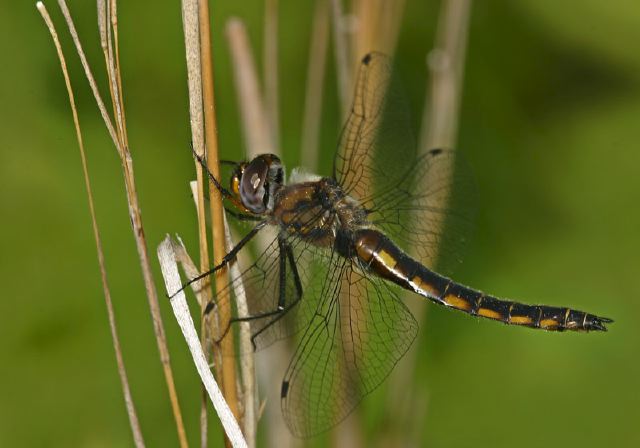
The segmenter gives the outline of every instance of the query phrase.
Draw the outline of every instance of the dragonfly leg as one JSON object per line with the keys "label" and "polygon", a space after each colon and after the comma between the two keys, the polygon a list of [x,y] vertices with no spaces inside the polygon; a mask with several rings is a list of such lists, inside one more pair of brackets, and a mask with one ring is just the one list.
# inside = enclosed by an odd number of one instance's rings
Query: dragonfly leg
{"label": "dragonfly leg", "polygon": [[239,213],[233,210],[226,207],[225,208],[225,212],[234,218],[240,221],[253,221],[255,222],[260,221],[264,218],[258,217],[260,216],[255,216]]}
{"label": "dragonfly leg", "polygon": [[[274,317],[252,335],[251,340],[254,350],[256,349],[257,345],[255,341],[260,335],[288,314],[302,299],[303,291],[302,285],[291,247],[284,238],[279,239],[280,257],[279,288],[278,301],[276,309],[253,315],[231,319],[229,323],[236,322],[247,322],[270,317]],[[286,285],[286,276],[287,262],[290,268],[293,278],[295,289],[295,297],[287,304]]]}
{"label": "dragonfly leg", "polygon": [[191,142],[191,149],[194,156],[203,169],[207,174],[209,178],[214,185],[220,192],[225,198],[233,199],[234,197],[231,192],[222,186],[219,181],[215,177],[209,170],[205,160],[202,156],[198,155],[193,145],[193,142]]}
{"label": "dragonfly leg", "polygon": [[[241,240],[225,255],[221,261],[221,263],[205,272],[198,275],[182,285],[180,289],[169,296],[170,299],[189,286],[193,283],[206,277],[224,267],[230,262],[234,260],[237,254],[267,223],[266,221],[261,221]],[[205,308],[205,313],[208,313],[213,306],[211,301]]]}

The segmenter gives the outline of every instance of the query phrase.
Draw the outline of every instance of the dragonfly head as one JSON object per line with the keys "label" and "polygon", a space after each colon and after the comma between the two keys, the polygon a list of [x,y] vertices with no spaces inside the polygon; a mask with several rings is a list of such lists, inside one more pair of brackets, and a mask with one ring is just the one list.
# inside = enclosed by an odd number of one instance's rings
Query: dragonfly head
{"label": "dragonfly head", "polygon": [[263,154],[256,157],[249,162],[243,162],[238,164],[231,177],[231,190],[239,199],[242,205],[250,212],[256,214],[263,214],[272,211],[274,206],[274,198],[276,190],[284,183],[284,169],[279,158],[272,154]]}

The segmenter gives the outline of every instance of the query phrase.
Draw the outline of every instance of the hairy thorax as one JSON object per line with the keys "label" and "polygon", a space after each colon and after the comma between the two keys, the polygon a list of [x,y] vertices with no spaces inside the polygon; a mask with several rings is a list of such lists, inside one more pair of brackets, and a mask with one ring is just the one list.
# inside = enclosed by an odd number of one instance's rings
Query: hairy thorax
{"label": "hairy thorax", "polygon": [[349,234],[358,229],[366,226],[366,214],[363,208],[352,198],[344,194],[342,190],[331,178],[321,178],[317,180],[291,184],[283,187],[277,194],[276,206],[273,212],[274,224],[278,225],[286,232],[297,236],[318,246],[329,247],[333,246],[338,235]]}

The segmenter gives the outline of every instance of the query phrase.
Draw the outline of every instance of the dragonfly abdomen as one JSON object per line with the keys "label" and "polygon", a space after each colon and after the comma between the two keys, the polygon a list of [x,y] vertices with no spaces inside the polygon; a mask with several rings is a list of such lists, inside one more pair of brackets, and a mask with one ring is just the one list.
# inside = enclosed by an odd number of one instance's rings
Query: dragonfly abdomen
{"label": "dragonfly abdomen", "polygon": [[493,297],[455,282],[430,270],[398,248],[393,242],[380,232],[370,229],[363,229],[356,233],[355,251],[359,259],[367,265],[370,271],[405,288],[442,305],[473,315],[500,321],[506,324],[556,331],[570,330],[575,331],[590,331],[595,330],[606,331],[605,324],[613,320],[569,308],[540,305],[529,305]]}

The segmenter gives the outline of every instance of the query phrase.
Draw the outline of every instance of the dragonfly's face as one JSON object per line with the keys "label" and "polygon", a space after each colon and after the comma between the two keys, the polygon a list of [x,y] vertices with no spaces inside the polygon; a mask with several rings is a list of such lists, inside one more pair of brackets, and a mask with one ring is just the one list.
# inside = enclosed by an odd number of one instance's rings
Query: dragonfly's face
{"label": "dragonfly's face", "polygon": [[276,190],[283,184],[284,176],[284,170],[279,158],[272,154],[264,154],[258,156],[248,163],[245,162],[238,165],[231,178],[231,189],[237,196],[244,207],[249,211],[255,214],[263,214],[271,212],[274,206],[274,198]]}

